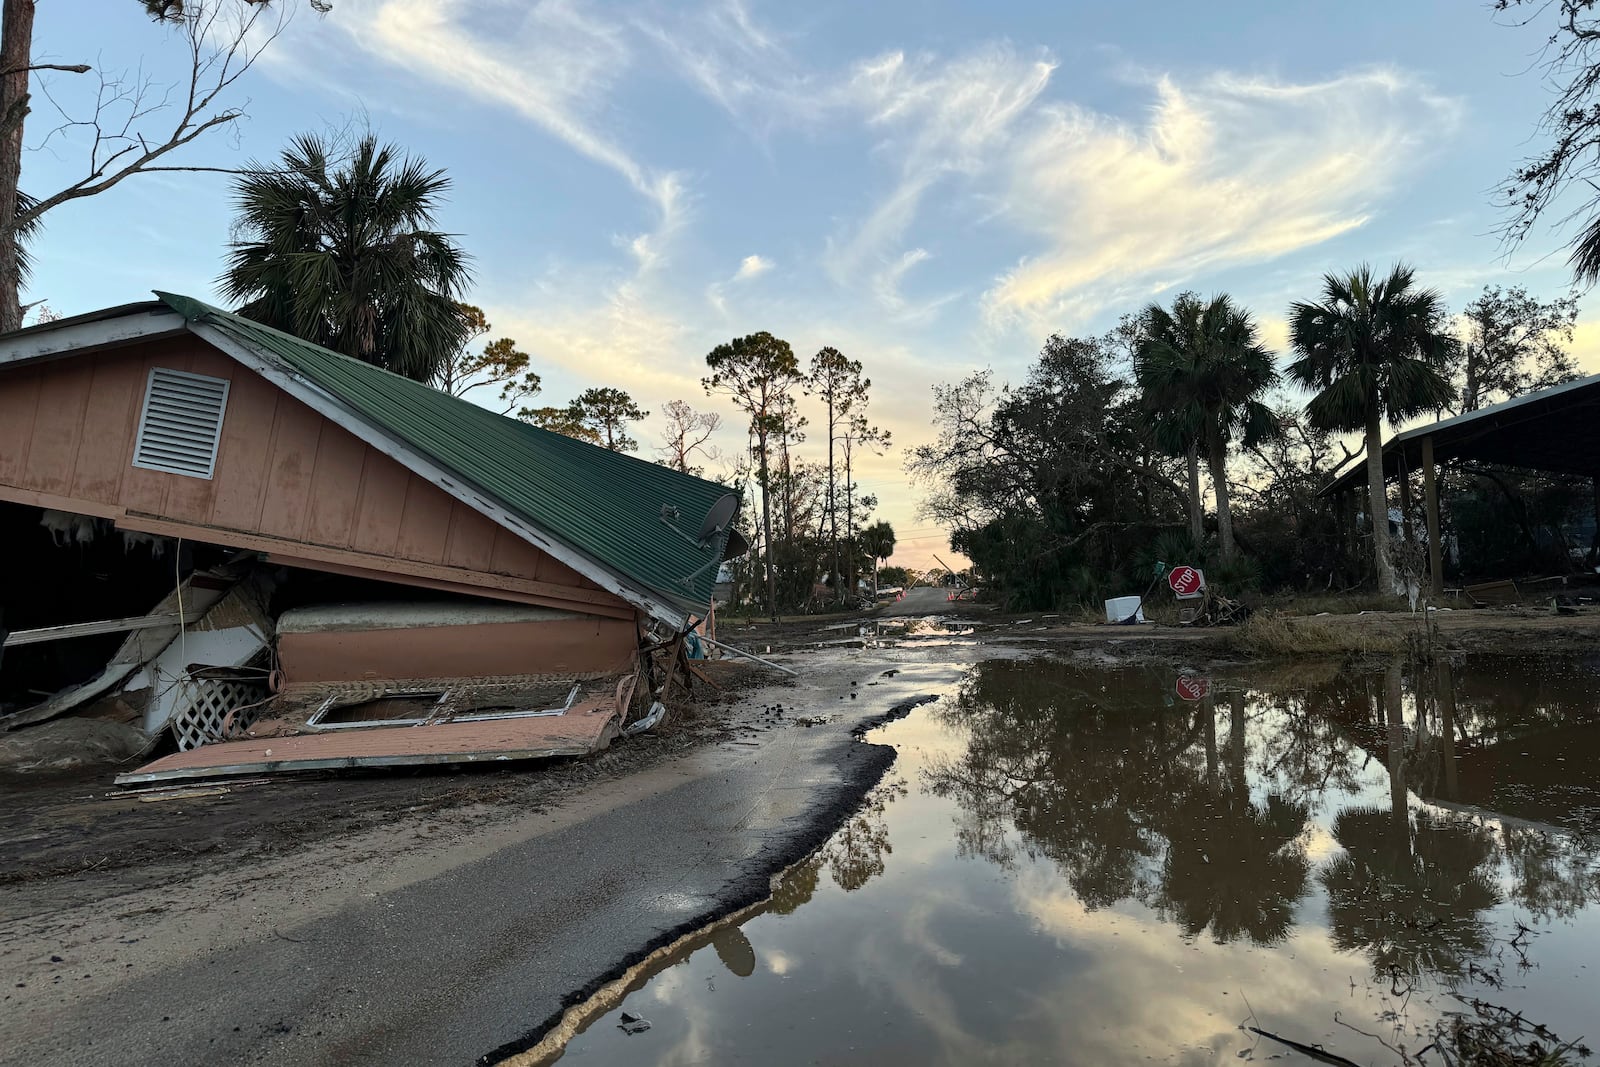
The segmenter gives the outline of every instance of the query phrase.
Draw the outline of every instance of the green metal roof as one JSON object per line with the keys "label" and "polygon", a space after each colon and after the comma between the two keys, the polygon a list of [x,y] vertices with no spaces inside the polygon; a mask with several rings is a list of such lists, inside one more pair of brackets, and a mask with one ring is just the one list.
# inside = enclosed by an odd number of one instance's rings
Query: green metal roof
{"label": "green metal roof", "polygon": [[[647,590],[687,612],[702,612],[708,605],[727,538],[726,530],[704,549],[693,541],[711,504],[734,491],[720,484],[547,431],[193,299],[157,291],[156,295],[188,322],[211,325],[260,356],[308,379],[375,429],[403,442],[521,519],[628,583]],[[668,526],[662,509],[675,509],[677,516]]]}

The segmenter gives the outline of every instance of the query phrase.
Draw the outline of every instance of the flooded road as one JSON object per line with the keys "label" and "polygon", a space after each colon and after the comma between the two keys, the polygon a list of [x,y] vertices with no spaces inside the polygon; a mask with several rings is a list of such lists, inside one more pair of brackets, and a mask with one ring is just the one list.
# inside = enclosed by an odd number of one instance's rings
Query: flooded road
{"label": "flooded road", "polygon": [[[1315,665],[1196,678],[1153,669],[1092,669],[1049,660],[980,662],[949,693],[870,736],[900,751],[888,779],[821,851],[785,874],[771,900],[696,936],[642,969],[618,996],[599,1003],[559,1059],[588,1064],[1215,1063],[1240,1059],[1316,1062],[1246,1026],[1366,1064],[1464,1062],[1474,1040],[1552,1049],[1600,1031],[1600,677],[1591,665],[1481,660],[1357,672]],[[1490,1027],[1501,1006],[1554,1033]],[[618,1026],[625,1014],[649,1020],[650,1028],[630,1035]],[[1415,1057],[1441,1036],[1451,1056]]]}

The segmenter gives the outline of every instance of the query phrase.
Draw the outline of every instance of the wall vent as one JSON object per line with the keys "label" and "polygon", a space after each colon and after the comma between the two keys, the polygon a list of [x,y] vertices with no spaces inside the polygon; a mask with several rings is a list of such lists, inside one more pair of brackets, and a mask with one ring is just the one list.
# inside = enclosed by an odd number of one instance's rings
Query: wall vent
{"label": "wall vent", "polygon": [[153,368],[149,377],[135,445],[133,466],[209,480],[213,474],[229,387],[228,380],[162,368]]}

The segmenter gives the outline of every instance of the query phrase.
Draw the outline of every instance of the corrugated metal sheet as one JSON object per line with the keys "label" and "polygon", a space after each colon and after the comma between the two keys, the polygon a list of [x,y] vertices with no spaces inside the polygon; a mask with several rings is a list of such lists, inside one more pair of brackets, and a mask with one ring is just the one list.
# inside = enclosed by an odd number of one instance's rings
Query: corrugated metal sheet
{"label": "corrugated metal sheet", "polygon": [[[705,549],[691,542],[710,506],[732,490],[722,485],[547,431],[184,296],[156,293],[188,321],[208,323],[265,357],[307,378],[378,429],[393,435],[510,511],[618,575],[644,587],[688,611],[701,611],[709,603],[727,533]],[[662,518],[664,508],[673,509],[679,517],[669,526]]]}

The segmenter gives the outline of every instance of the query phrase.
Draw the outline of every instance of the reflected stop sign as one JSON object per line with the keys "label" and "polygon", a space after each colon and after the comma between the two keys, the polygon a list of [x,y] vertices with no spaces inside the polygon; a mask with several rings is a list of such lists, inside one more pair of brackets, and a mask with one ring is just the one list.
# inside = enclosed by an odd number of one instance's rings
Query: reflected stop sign
{"label": "reflected stop sign", "polygon": [[1191,566],[1184,565],[1173,568],[1168,575],[1169,586],[1179,598],[1191,598],[1200,592],[1203,580],[1200,571]]}
{"label": "reflected stop sign", "polygon": [[1177,694],[1180,698],[1186,701],[1197,701],[1203,699],[1209,691],[1209,680],[1203,677],[1191,676],[1184,676],[1177,679],[1175,686]]}

